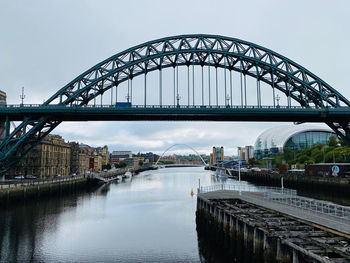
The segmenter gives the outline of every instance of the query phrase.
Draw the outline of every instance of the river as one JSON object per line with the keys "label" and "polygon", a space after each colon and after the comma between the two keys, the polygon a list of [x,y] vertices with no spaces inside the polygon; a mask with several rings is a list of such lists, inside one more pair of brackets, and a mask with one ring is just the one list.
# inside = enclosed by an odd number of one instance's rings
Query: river
{"label": "river", "polygon": [[[196,196],[190,196],[191,188],[196,189],[200,180],[201,185],[209,185],[218,183],[212,171],[207,171],[200,167],[195,168],[171,168],[148,171],[142,173],[122,182],[102,186],[89,193],[73,194],[59,198],[52,198],[45,200],[33,201],[0,211],[0,262],[24,262],[28,261],[39,262],[209,262],[208,257],[216,259],[217,248],[207,252],[209,246],[201,247],[197,237],[195,218],[196,204]],[[230,179],[230,183],[239,183]],[[242,185],[250,185],[243,181]]]}

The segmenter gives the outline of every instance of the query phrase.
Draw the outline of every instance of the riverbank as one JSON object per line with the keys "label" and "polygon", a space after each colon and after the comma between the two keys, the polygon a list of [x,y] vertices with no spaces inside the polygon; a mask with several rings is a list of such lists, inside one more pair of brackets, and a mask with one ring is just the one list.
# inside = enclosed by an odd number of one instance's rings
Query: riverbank
{"label": "riverbank", "polygon": [[0,192],[0,206],[4,207],[5,206],[10,203],[17,203],[22,202],[26,200],[35,199],[46,198],[52,196],[59,196],[63,194],[74,192],[91,188],[93,185],[89,179],[84,177],[80,177],[78,178],[65,178],[58,180],[54,180],[54,179],[49,182],[38,181],[38,182],[17,183],[8,185],[1,185]]}
{"label": "riverbank", "polygon": [[[312,176],[307,176],[303,174],[297,174],[299,175],[284,173],[286,174],[274,174],[255,172],[241,172],[241,179],[250,182],[261,185],[276,186],[281,186],[281,177],[283,177],[283,182],[284,186],[288,188],[299,189],[304,189],[317,188],[318,190],[334,192],[335,191],[346,193],[350,190],[350,178],[328,178]],[[233,175],[238,176],[238,172],[233,170]]]}
{"label": "riverbank", "polygon": [[[292,173],[288,173],[274,174],[266,172],[241,171],[240,175],[242,180],[250,182],[255,184],[269,186],[281,186],[281,177],[283,177],[283,182],[285,187],[291,188],[299,190],[312,190],[316,188],[321,191],[332,192],[336,191],[343,194],[350,192],[350,178],[341,178],[309,176],[305,174],[301,173],[296,174]],[[238,178],[238,170],[230,170],[230,173],[233,178]],[[211,166],[206,166],[205,169],[215,171],[217,167]]]}
{"label": "riverbank", "polygon": [[[41,198],[56,197],[65,194],[74,193],[78,191],[89,191],[101,182],[99,180],[95,180],[93,176],[82,176],[78,176],[55,178],[46,180],[20,181],[7,184],[0,184],[0,206],[3,207],[11,203],[18,203],[27,200],[31,200],[35,199],[40,200]],[[98,174],[102,177],[108,179],[116,176],[125,174],[126,169],[109,172],[105,172]],[[133,175],[148,170],[153,170],[153,167],[141,167],[132,171]]]}
{"label": "riverbank", "polygon": [[[341,178],[308,176],[303,173],[297,173],[299,174],[291,173],[275,174],[264,172],[241,171],[241,180],[249,182],[259,186],[274,186],[281,187],[281,178],[283,175],[283,183],[284,187],[297,190],[299,195],[334,202],[341,205],[350,206],[350,200],[349,196],[350,186],[350,178]],[[231,175],[228,177],[238,180],[238,171],[230,170]],[[208,166],[204,169],[214,171],[217,169],[212,166]]]}

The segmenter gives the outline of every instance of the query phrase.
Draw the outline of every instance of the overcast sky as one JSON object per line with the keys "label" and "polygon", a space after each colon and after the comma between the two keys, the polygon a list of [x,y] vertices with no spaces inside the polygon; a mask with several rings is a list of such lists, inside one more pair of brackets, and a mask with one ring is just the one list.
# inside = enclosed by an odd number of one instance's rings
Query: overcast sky
{"label": "overcast sky", "polygon": [[[101,61],[132,46],[151,40],[167,36],[191,33],[207,33],[239,38],[267,47],[295,61],[320,77],[349,99],[350,93],[348,78],[350,71],[350,54],[348,50],[350,43],[350,2],[346,0],[342,1],[305,1],[301,0],[285,1],[231,1],[163,1],[122,1],[34,0],[30,1],[8,0],[0,0],[0,88],[8,94],[8,104],[20,103],[21,86],[25,87],[25,103],[41,103],[81,73]],[[190,145],[201,153],[208,153],[213,145],[224,146],[227,154],[236,153],[236,146],[253,145],[256,138],[265,129],[282,124],[278,123],[154,122],[96,122],[70,123],[66,122],[60,125],[54,132],[63,136],[66,140],[83,142],[95,146],[107,144],[111,150],[151,151],[160,153],[172,144],[183,143]],[[174,152],[190,153],[185,148],[177,147]]]}

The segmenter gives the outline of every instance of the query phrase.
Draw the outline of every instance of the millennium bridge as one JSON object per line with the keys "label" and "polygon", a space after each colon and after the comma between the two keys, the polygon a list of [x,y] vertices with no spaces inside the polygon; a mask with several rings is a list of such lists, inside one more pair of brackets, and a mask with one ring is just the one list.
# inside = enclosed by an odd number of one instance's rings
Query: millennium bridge
{"label": "millennium bridge", "polygon": [[[0,172],[4,173],[12,167],[63,121],[72,121],[165,120],[232,121],[264,121],[315,122],[326,123],[341,138],[350,144],[350,102],[339,92],[313,73],[295,62],[271,50],[253,43],[234,38],[215,35],[194,34],[166,37],[138,45],[121,52],[95,65],[58,90],[55,94],[42,104],[0,105],[0,118],[3,130],[0,148]],[[9,124],[14,121],[20,121],[16,127]]]}

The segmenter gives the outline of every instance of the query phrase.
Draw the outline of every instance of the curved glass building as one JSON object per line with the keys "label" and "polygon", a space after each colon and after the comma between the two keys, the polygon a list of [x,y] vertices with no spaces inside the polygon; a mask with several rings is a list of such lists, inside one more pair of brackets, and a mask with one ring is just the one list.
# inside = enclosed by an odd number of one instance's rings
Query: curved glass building
{"label": "curved glass building", "polygon": [[336,136],[334,132],[329,128],[325,128],[316,126],[308,125],[302,125],[286,126],[288,125],[271,128],[267,130],[260,134],[256,140],[254,147],[254,154],[256,159],[260,159],[268,157],[272,157],[282,153],[284,147],[297,151],[319,144],[327,144],[328,140],[331,136]]}

